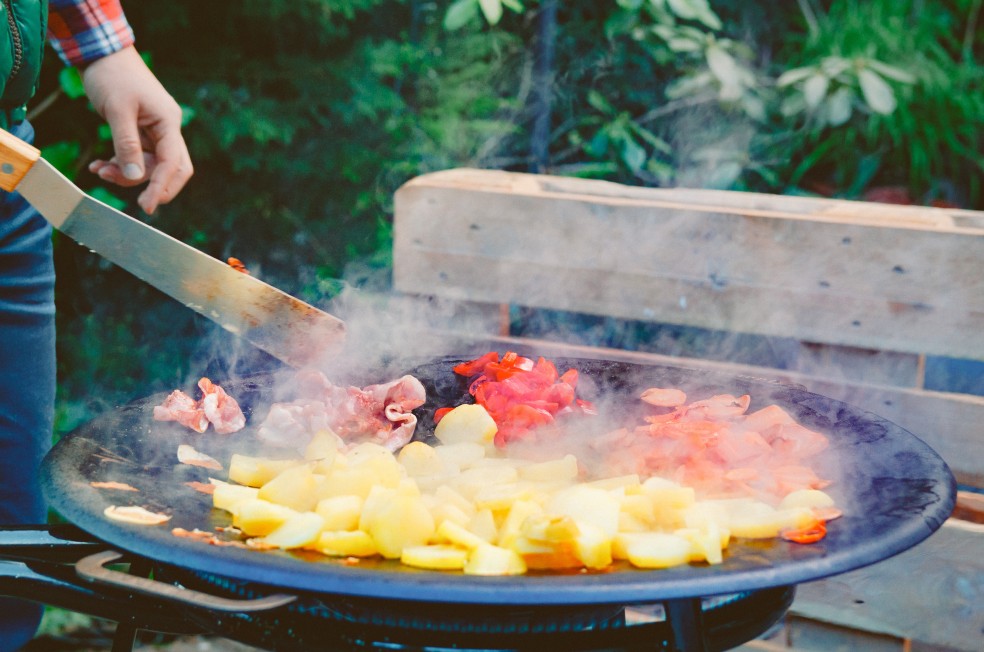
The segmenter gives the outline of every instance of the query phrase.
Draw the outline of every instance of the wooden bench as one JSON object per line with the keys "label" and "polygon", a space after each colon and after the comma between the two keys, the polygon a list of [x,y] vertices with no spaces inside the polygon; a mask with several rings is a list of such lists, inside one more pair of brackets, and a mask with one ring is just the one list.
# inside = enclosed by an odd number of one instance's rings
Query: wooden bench
{"label": "wooden bench", "polygon": [[[913,432],[941,454],[965,488],[984,489],[984,396],[926,388],[926,360],[984,361],[984,213],[721,191],[634,188],[605,182],[485,170],[457,169],[421,176],[400,187],[395,197],[394,287],[405,295],[435,298],[486,316],[476,321],[484,332],[461,333],[469,337],[496,336],[507,342],[522,332],[520,316],[543,313],[575,316],[536,336],[543,350],[575,350],[587,355],[689,365],[789,382],[875,412]],[[893,560],[802,588],[785,627],[842,629],[850,635],[881,637],[908,650],[916,643],[951,649],[984,649],[984,527],[956,520],[927,542]],[[778,365],[746,360],[741,354],[685,357],[659,350],[629,351],[583,337],[584,316],[693,329],[705,337],[755,338],[785,351]],[[961,493],[962,516],[981,521],[975,493]],[[931,599],[920,624],[908,608],[930,586]],[[898,569],[914,563],[925,575],[916,580]],[[786,635],[782,647],[807,648]]]}

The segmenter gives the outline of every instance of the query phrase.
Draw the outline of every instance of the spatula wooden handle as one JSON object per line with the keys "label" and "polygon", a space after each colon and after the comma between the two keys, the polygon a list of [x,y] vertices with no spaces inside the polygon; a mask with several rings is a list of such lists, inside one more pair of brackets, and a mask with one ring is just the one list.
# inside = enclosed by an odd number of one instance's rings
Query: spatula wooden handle
{"label": "spatula wooden handle", "polygon": [[26,174],[40,157],[40,151],[31,145],[23,141],[5,130],[0,129],[0,188],[9,192],[15,189]]}

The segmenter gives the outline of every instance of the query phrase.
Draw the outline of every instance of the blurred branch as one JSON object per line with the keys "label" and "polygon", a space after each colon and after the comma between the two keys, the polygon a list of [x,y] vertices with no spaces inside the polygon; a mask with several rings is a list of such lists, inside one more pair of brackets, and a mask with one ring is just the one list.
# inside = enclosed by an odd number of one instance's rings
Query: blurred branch
{"label": "blurred branch", "polygon": [[819,24],[815,13],[809,4],[809,0],[797,0],[805,20],[808,26],[811,37],[816,37],[819,31]]}
{"label": "blurred branch", "polygon": [[973,43],[975,36],[977,24],[979,17],[982,4],[982,0],[973,0],[965,29],[963,44],[963,56],[965,61],[969,61],[973,60]]}
{"label": "blurred branch", "polygon": [[35,105],[27,112],[26,119],[30,122],[43,113],[55,103],[64,92],[59,88],[51,92]]}
{"label": "blurred branch", "polygon": [[533,160],[533,172],[541,172],[549,166],[549,156],[551,109],[554,79],[553,69],[557,23],[557,0],[543,0],[538,19],[536,54],[534,65],[534,121],[532,133],[531,152]]}

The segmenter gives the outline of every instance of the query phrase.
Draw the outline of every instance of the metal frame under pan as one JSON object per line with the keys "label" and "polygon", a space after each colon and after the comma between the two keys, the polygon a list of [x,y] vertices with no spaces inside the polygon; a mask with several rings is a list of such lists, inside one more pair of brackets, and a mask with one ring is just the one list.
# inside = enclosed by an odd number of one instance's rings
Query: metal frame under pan
{"label": "metal frame under pan", "polygon": [[[264,552],[212,546],[170,535],[170,527],[210,530],[229,523],[225,515],[212,511],[209,497],[184,486],[188,481],[206,481],[210,471],[176,463],[176,446],[186,442],[226,463],[233,452],[255,452],[254,425],[232,436],[199,435],[178,426],[150,421],[150,412],[164,396],[149,397],[98,418],[62,439],[44,461],[42,482],[48,500],[66,519],[112,546],[177,568],[275,587],[283,591],[442,604],[472,605],[479,610],[490,605],[525,606],[621,605],[685,600],[794,585],[865,566],[901,552],[931,535],[949,514],[955,501],[955,479],[939,456],[907,431],[870,413],[796,387],[678,367],[575,359],[555,361],[559,368],[575,367],[580,373],[579,393],[589,400],[612,395],[622,397],[624,405],[635,405],[639,390],[649,386],[682,387],[694,399],[721,393],[752,395],[752,409],[778,403],[802,424],[828,435],[832,446],[816,460],[818,471],[835,482],[829,489],[846,514],[830,524],[826,539],[806,547],[781,541],[733,543],[723,564],[709,567],[688,566],[657,571],[622,568],[606,573],[481,577],[407,569],[394,562],[369,562],[351,566],[324,559],[317,561],[287,552]],[[409,370],[428,387],[428,403],[417,411],[424,431],[435,408],[462,403],[468,383],[452,373],[453,359],[426,363]],[[262,377],[226,387],[243,404],[251,423],[261,420],[273,393],[272,378]],[[132,526],[108,520],[102,511],[111,504],[137,504],[174,515],[165,527]],[[109,492],[89,486],[95,480],[113,480],[134,485],[140,492]],[[366,382],[380,382],[389,378],[369,378]]]}

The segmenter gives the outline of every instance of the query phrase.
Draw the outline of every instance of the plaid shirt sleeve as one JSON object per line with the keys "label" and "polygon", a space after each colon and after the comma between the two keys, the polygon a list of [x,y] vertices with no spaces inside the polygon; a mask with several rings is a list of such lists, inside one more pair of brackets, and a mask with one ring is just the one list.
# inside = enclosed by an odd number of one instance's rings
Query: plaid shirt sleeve
{"label": "plaid shirt sleeve", "polygon": [[53,48],[67,65],[78,65],[86,63],[123,49],[135,42],[133,32],[125,17],[119,0],[49,0],[48,36]]}

